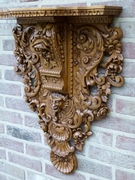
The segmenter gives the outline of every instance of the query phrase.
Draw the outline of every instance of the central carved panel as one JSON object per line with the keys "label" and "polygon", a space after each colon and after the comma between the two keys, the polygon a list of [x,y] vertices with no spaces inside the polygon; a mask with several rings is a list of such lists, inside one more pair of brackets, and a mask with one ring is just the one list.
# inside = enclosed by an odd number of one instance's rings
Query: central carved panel
{"label": "central carved panel", "polygon": [[[124,82],[123,77],[118,75],[122,70],[123,57],[121,53],[122,46],[120,42],[122,31],[118,28],[110,28],[105,24],[109,23],[110,19],[103,18],[97,19],[98,23],[95,24],[88,22],[92,20],[87,17],[85,25],[83,23],[83,19],[79,18],[75,23],[74,18],[68,19],[65,18],[62,22],[58,22],[42,23],[27,25],[24,24],[16,26],[13,30],[16,47],[14,53],[17,59],[18,64],[15,68],[16,72],[23,77],[23,81],[25,85],[25,99],[29,104],[30,108],[38,113],[39,121],[40,126],[44,132],[48,143],[51,148],[50,159],[57,170],[63,173],[72,173],[77,167],[77,160],[74,152],[77,150],[82,151],[85,140],[92,134],[90,127],[93,120],[100,120],[108,114],[109,110],[107,106],[108,97],[111,93],[111,86],[120,87]],[[104,22],[106,19],[107,23]]]}

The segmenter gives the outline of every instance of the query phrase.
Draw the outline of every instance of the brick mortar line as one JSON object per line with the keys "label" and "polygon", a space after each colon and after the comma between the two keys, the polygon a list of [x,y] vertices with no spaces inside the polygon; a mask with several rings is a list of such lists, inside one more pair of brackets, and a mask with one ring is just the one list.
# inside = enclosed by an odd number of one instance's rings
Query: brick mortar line
{"label": "brick mortar line", "polygon": [[[47,150],[51,150],[49,146],[50,145],[41,144],[43,143],[29,141],[21,139],[8,135],[7,136],[6,135],[7,139],[22,143],[25,145],[29,145],[32,146],[32,145],[35,146],[47,149]],[[2,134],[1,137],[5,137],[5,134]],[[0,147],[3,148],[5,147]],[[35,145],[33,145],[33,144],[34,144]]]}
{"label": "brick mortar line", "polygon": [[[5,161],[0,161],[1,162],[3,162],[10,165],[14,167],[16,167],[20,169],[25,171],[25,169],[28,170],[32,170],[30,168],[20,165],[16,163],[13,163],[9,161],[7,161],[3,160]],[[36,173],[40,171],[33,170],[34,174],[36,171]],[[14,176],[13,175],[13,177],[14,177]]]}
{"label": "brick mortar line", "polygon": [[[97,175],[92,174],[88,173],[87,172],[88,177],[87,175],[86,180],[91,180],[88,178],[96,178],[96,180],[106,180],[110,180],[107,178],[100,177],[100,179],[99,178],[99,176]],[[85,173],[84,172],[84,174],[85,174]]]}
{"label": "brick mortar line", "polygon": [[[60,180],[60,179],[57,178],[50,175],[51,176],[48,175],[43,173],[41,174],[42,177],[44,174],[46,177],[51,178],[49,180]],[[35,173],[38,174],[38,173]],[[41,179],[41,180],[43,180]],[[63,180],[61,179],[61,180]],[[40,175],[40,174],[39,174]],[[52,179],[53,178],[53,179]],[[39,179],[40,180],[40,179]],[[45,180],[45,179],[44,179]]]}
{"label": "brick mortar line", "polygon": [[93,133],[94,135],[94,130],[100,130],[102,132],[111,133],[112,135],[115,134],[118,136],[118,135],[122,136],[123,134],[127,137],[131,138],[135,138],[134,133],[129,133],[122,131],[115,130],[101,127],[95,126],[93,126]]}
{"label": "brick mortar line", "polygon": [[[19,114],[23,114],[28,116],[32,116],[33,117],[32,113],[33,113],[32,109],[31,112],[27,112],[26,110],[26,112],[24,111],[13,109],[5,107],[0,107],[0,110],[6,111],[5,110],[9,112],[14,112]],[[37,117],[38,117],[38,116],[37,115]]]}
{"label": "brick mortar line", "polygon": [[[135,80],[135,78],[133,77],[131,78],[130,76],[129,78],[127,77],[123,78],[125,79],[125,81],[130,82],[131,80]],[[135,60],[134,59],[134,61],[135,61]],[[127,82],[125,82],[125,83],[126,83]],[[116,86],[116,88],[117,88],[117,87]]]}
{"label": "brick mortar line", "polygon": [[21,180],[17,178],[16,177],[6,173],[2,172],[0,172],[0,174],[8,177],[9,178],[15,178],[12,180]]}
{"label": "brick mortar line", "polygon": [[123,37],[121,40],[122,43],[135,43],[135,38],[129,38]]}
{"label": "brick mortar line", "polygon": [[[18,111],[14,109],[10,109],[5,107],[4,109],[4,107],[0,107],[0,110],[1,110],[5,111],[4,110],[8,111],[9,112],[13,112],[17,113],[21,115],[28,116],[35,118],[37,118],[38,120],[38,118],[37,114],[33,113],[32,109],[31,112],[29,112],[21,111],[21,114],[19,110],[19,113]],[[5,108],[6,108],[7,109],[5,109]],[[34,117],[34,115],[35,115],[35,116]]]}
{"label": "brick mortar line", "polygon": [[120,23],[123,22],[135,22],[135,17],[126,17],[128,18],[124,17],[125,18],[119,17],[118,20]]}
{"label": "brick mortar line", "polygon": [[129,120],[133,120],[134,121],[135,120],[134,117],[135,116],[133,116],[122,114],[115,112],[110,112],[108,116],[113,117],[119,117],[120,114],[120,118],[121,117],[125,119],[128,118]]}
{"label": "brick mortar line", "polygon": [[[8,153],[13,153],[15,155],[19,156],[32,160],[40,161],[42,165],[42,161],[45,161],[43,163],[47,161],[48,161],[48,160],[42,157],[38,157],[30,155],[26,153],[21,152],[23,153],[20,152],[20,153],[14,150],[7,149]],[[10,161],[9,160],[9,162],[10,162]],[[21,166],[21,165],[20,164],[20,166]]]}
{"label": "brick mortar line", "polygon": [[91,161],[91,162],[100,164],[101,165],[107,166],[111,168],[112,168],[112,164],[109,163],[109,164],[106,162],[105,162],[95,159],[88,157],[82,156],[77,154],[77,158],[79,159],[78,162],[81,160]]}
{"label": "brick mortar line", "polygon": [[[11,98],[19,100],[23,100],[23,94],[19,95],[14,95],[4,94],[0,93],[0,97],[1,96],[4,98]],[[8,107],[5,106],[6,109],[9,109]],[[12,109],[11,107],[10,110],[11,109]],[[24,101],[25,101],[25,100],[24,99]],[[14,110],[15,109],[13,109],[13,110]]]}
{"label": "brick mortar line", "polygon": [[109,146],[105,146],[101,144],[100,145],[93,142],[91,143],[90,141],[89,145],[93,146],[93,147],[102,149],[107,150],[109,150],[111,152],[119,153],[123,155],[131,155],[135,157],[135,152],[121,149],[119,149],[115,147],[113,147],[113,148]]}
{"label": "brick mortar line", "polygon": [[[126,96],[122,95],[124,96],[116,94],[112,94],[111,97],[116,99],[127,100],[133,102],[131,101],[135,101],[135,97],[127,96]],[[133,77],[133,79],[134,79],[134,78]]]}
{"label": "brick mortar line", "polygon": [[112,180],[116,180],[115,177],[115,169],[113,165],[112,167]]}
{"label": "brick mortar line", "polygon": [[[0,69],[1,67],[3,71],[8,70],[14,71],[14,66],[12,66],[0,65]],[[15,72],[15,74],[16,74],[16,73]]]}
{"label": "brick mortar line", "polygon": [[[86,180],[88,178],[90,177],[87,177],[91,175],[87,172],[85,172],[78,170],[78,167],[75,172],[78,174],[80,174],[84,176],[85,176]],[[99,176],[97,176],[95,175],[97,177]],[[102,179],[101,178],[101,180],[102,180]],[[104,179],[103,178],[103,180],[104,180]],[[106,179],[105,178],[105,180],[106,180]],[[107,178],[107,180],[108,180],[108,179]],[[94,175],[93,175],[93,176],[94,176]]]}
{"label": "brick mortar line", "polygon": [[[123,168],[124,169],[122,166],[114,164],[106,163],[108,162],[103,162],[100,160],[89,158],[89,160],[87,156],[87,159],[84,160],[95,162],[93,163],[98,163],[98,164],[110,167],[112,170],[113,165],[116,169],[122,169]],[[128,172],[132,173],[135,171],[133,169],[125,168],[126,170],[130,170]],[[81,159],[83,158],[79,158],[79,160],[82,159],[82,160],[85,158]],[[111,180],[112,180],[112,179],[111,178]]]}
{"label": "brick mortar line", "polygon": [[118,170],[125,171],[126,172],[135,174],[135,171],[133,169],[129,169],[122,167],[117,167],[117,169],[114,165],[115,171]]}
{"label": "brick mortar line", "polygon": [[[28,130],[32,132],[37,132],[41,134],[41,136],[43,132],[42,131],[41,129],[31,128],[33,127],[23,126],[22,124],[22,126],[19,124],[12,123],[3,121],[4,122],[6,122],[2,124],[8,126],[14,126],[12,127],[23,129]],[[2,122],[1,120],[0,122]],[[43,135],[44,135],[45,134],[43,134]]]}
{"label": "brick mortar line", "polygon": [[[2,96],[6,98],[11,98],[19,100],[24,100],[24,103],[25,101],[25,99],[23,97],[24,94],[19,96],[12,95],[6,94],[4,94],[0,93],[0,96]],[[29,103],[26,103],[26,107],[28,104]]]}
{"label": "brick mortar line", "polygon": [[135,60],[133,59],[124,58],[124,62],[130,62],[128,63],[132,62],[135,63]]}
{"label": "brick mortar line", "polygon": [[[41,163],[42,164],[41,160],[42,161],[43,159],[45,163],[47,161],[49,160],[43,158],[42,156],[42,158],[40,157],[33,156],[28,154],[20,153],[16,152],[18,151],[7,149],[8,153],[13,153],[15,155],[20,156],[29,160],[30,159],[31,160],[40,161]],[[18,167],[18,165],[22,166],[24,166],[16,163],[17,165]],[[14,163],[16,162],[12,162],[10,161],[8,162]],[[26,166],[25,168],[27,168]],[[33,171],[35,171],[34,169]],[[38,170],[38,172],[39,172],[39,171]]]}
{"label": "brick mortar line", "polygon": [[[13,40],[14,42],[14,39],[13,34],[9,34],[11,35],[6,36],[8,35],[1,35],[0,38],[1,42],[3,40]],[[11,32],[12,32],[12,31],[11,30]]]}
{"label": "brick mortar line", "polygon": [[[19,128],[19,129],[24,129],[32,132],[37,132],[41,134],[41,133],[43,133],[41,129],[32,128],[32,127],[25,126],[20,124],[10,123],[9,122],[6,122],[4,121],[6,126],[7,125],[7,126],[12,126],[12,127]],[[44,134],[43,135],[44,135]]]}
{"label": "brick mortar line", "polygon": [[[15,19],[8,19],[4,18],[2,19],[1,17],[0,22],[0,24],[8,24],[6,23],[11,24],[16,24],[17,22],[17,20]],[[1,3],[0,6],[1,8]]]}
{"label": "brick mortar line", "polygon": [[4,51],[0,49],[0,55],[14,55],[13,52],[14,51]]}
{"label": "brick mortar line", "polygon": [[[21,82],[19,81],[13,81],[4,79],[4,78],[3,76],[1,80],[0,78],[0,83],[9,84],[20,85],[20,87],[25,85]],[[4,76],[4,73],[3,74]],[[5,95],[6,95],[6,94],[5,93]]]}
{"label": "brick mortar line", "polygon": [[[4,107],[0,107],[0,110],[6,110],[10,112],[14,112],[19,114],[23,113],[22,114],[30,116],[32,113],[32,109],[31,112],[18,110],[10,108],[7,108],[6,106]],[[32,115],[32,117],[33,117],[33,116]]]}
{"label": "brick mortar line", "polygon": [[[117,153],[120,153],[126,155],[130,155],[135,156],[135,153],[134,152],[129,150],[130,151],[126,150],[120,149],[115,146],[116,147],[111,147],[110,149],[110,146],[105,146],[101,144],[100,145],[97,143],[92,142],[92,144],[90,141],[89,145],[91,145],[91,146],[103,149],[111,151],[109,150],[112,149],[110,150]],[[87,157],[89,157],[88,155]],[[98,145],[99,145],[99,146],[98,147]]]}

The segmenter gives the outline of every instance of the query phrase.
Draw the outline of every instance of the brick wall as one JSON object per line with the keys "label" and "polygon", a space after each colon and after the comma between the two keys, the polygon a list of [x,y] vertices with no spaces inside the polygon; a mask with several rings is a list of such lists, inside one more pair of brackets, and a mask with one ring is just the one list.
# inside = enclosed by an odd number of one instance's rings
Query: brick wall
{"label": "brick wall", "polygon": [[111,114],[103,120],[93,123],[92,129],[95,133],[86,142],[83,152],[77,154],[79,163],[77,171],[71,175],[64,175],[55,170],[49,159],[49,148],[45,142],[42,130],[39,128],[37,115],[29,109],[23,98],[23,85],[19,76],[14,73],[13,66],[17,63],[13,55],[14,43],[12,33],[12,28],[16,25],[16,20],[0,20],[0,180],[82,180],[135,180],[135,70],[135,13],[134,9],[135,5],[135,0],[115,0],[111,1],[105,0],[11,0],[0,0],[0,9],[4,9],[16,7],[21,7],[64,6],[78,6],[103,5],[112,5],[123,6],[123,11],[119,18],[115,18],[113,26],[121,27],[123,31],[123,53],[125,60],[123,74],[125,78],[125,85],[120,88],[113,88],[113,93],[110,99]]}

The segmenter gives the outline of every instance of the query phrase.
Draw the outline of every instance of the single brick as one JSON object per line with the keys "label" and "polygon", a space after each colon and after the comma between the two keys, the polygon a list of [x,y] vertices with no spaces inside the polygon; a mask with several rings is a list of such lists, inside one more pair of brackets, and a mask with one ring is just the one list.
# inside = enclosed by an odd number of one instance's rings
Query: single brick
{"label": "single brick", "polygon": [[56,170],[55,167],[52,166],[46,163],[45,166],[45,170],[46,174],[47,174],[53,177],[59,178],[65,180],[87,180],[84,178],[86,177],[81,174],[75,172],[71,174],[68,174],[68,176],[65,174],[63,174]]}
{"label": "single brick", "polygon": [[131,22],[127,22],[129,21],[125,22],[120,22],[120,28],[122,29],[123,33],[123,37],[128,38],[134,38],[135,36],[134,37],[135,27],[135,23]]}
{"label": "single brick", "polygon": [[135,167],[135,156],[131,155],[128,155],[113,151],[104,149],[102,148],[91,146],[89,146],[89,157],[95,160],[98,160],[102,162],[106,162],[106,163],[122,167],[129,169],[134,169]]}
{"label": "single brick", "polygon": [[5,94],[17,96],[21,96],[21,87],[22,86],[13,84],[5,83],[1,83],[0,81],[0,87],[3,87],[1,88],[0,88],[0,92],[1,94]]}
{"label": "single brick", "polygon": [[40,126],[38,122],[39,118],[38,120],[38,115],[37,118],[30,116],[25,116],[24,122],[26,126],[36,128],[36,129],[40,129]]}
{"label": "single brick", "polygon": [[14,137],[28,141],[35,142],[41,142],[41,137],[39,133],[28,130],[22,129],[15,127],[11,126],[7,126],[7,134],[13,137]]}
{"label": "single brick", "polygon": [[0,159],[6,159],[6,150],[2,149],[0,149]]}
{"label": "single brick", "polygon": [[[122,76],[123,74],[124,78],[134,78],[134,72],[135,66],[135,62],[124,62],[123,66],[123,70],[121,74]],[[119,88],[118,87],[118,89],[119,89]]]}
{"label": "single brick", "polygon": [[128,58],[133,59],[135,58],[135,43],[129,42],[123,42],[123,54],[124,58]]}
{"label": "single brick", "polygon": [[20,110],[26,112],[32,112],[28,106],[28,105],[25,101],[24,99],[9,98],[7,98],[9,97],[5,98],[6,107],[9,108],[17,110]]}
{"label": "single brick", "polygon": [[131,138],[123,136],[117,136],[116,141],[116,147],[120,149],[131,151],[135,152],[135,138]]}
{"label": "single brick", "polygon": [[4,78],[7,80],[13,81],[17,81],[22,82],[22,77],[18,75],[12,70],[5,70],[4,74]]}
{"label": "single brick", "polygon": [[118,88],[114,87],[112,87],[112,93],[115,94],[121,95],[124,96],[135,97],[135,79],[130,79],[132,80],[125,80],[125,81],[124,85]]}
{"label": "single brick", "polygon": [[2,40],[3,48],[4,51],[14,51],[14,40]]}
{"label": "single brick", "polygon": [[126,172],[121,170],[116,170],[115,176],[115,180],[135,180],[135,173]]}
{"label": "single brick", "polygon": [[135,116],[135,101],[131,101],[120,99],[116,99],[116,103],[115,108],[116,106],[116,112],[122,114],[133,116]]}
{"label": "single brick", "polygon": [[10,153],[9,151],[8,155],[9,161],[20,165],[40,172],[42,171],[42,166],[41,162],[33,159],[30,159],[25,156],[25,157],[20,155],[14,154],[16,153]]}
{"label": "single brick", "polygon": [[88,157],[87,160],[83,159],[79,159],[78,157],[78,170],[80,170],[80,171],[88,173],[94,175],[99,176],[105,178],[110,178],[111,180],[112,175],[112,171],[111,167],[101,164],[100,164],[96,162],[91,161]]}
{"label": "single brick", "polygon": [[22,116],[18,113],[14,112],[10,112],[5,110],[0,110],[0,120],[3,121],[17,124],[22,124],[23,122]]}
{"label": "single brick", "polygon": [[11,66],[15,66],[17,61],[16,60],[14,55],[8,54],[0,54],[0,64],[2,65]]}
{"label": "single brick", "polygon": [[23,143],[15,141],[16,140],[12,140],[5,137],[0,137],[0,146],[3,147],[7,148],[8,149],[14,150],[18,152],[24,152],[24,148]]}
{"label": "single brick", "polygon": [[42,158],[49,160],[50,160],[50,149],[46,149],[45,147],[41,147],[34,145],[28,145],[27,143],[26,148],[26,154],[37,157]]}
{"label": "single brick", "polygon": [[93,128],[91,128],[91,130],[93,133],[91,137],[89,138],[90,142],[90,143],[94,143],[108,146],[112,146],[113,135],[110,133],[104,132],[97,130],[94,129],[93,131]]}
{"label": "single brick", "polygon": [[17,167],[4,162],[0,162],[0,171],[6,174],[8,174],[17,178],[20,180],[25,180],[25,171],[24,170]]}
{"label": "single brick", "polygon": [[[0,23],[0,36],[12,36],[12,30],[15,25],[15,24],[12,23],[8,23],[8,22],[7,23]],[[9,0],[7,0],[7,3],[9,3]],[[2,0],[1,0],[0,3],[3,3],[1,2]],[[6,3],[4,2],[4,3]],[[5,0],[4,0],[5,1]]]}

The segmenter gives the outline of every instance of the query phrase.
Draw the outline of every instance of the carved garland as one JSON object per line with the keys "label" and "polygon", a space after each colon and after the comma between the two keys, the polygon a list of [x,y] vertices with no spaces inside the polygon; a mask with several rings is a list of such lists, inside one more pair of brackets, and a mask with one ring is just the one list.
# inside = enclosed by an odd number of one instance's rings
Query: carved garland
{"label": "carved garland", "polygon": [[[29,104],[30,108],[38,113],[40,126],[44,132],[48,143],[51,148],[50,159],[57,170],[63,173],[72,173],[77,167],[77,160],[74,152],[77,150],[82,151],[85,140],[92,134],[90,128],[92,121],[101,119],[107,115],[109,111],[107,104],[108,98],[111,93],[111,86],[120,87],[124,82],[123,76],[116,75],[122,72],[123,57],[121,53],[122,47],[120,40],[122,36],[122,31],[118,28],[110,28],[106,27],[102,30],[92,25],[83,26],[80,24],[73,25],[72,23],[68,28],[65,24],[57,23],[45,23],[31,26],[19,25],[13,29],[16,47],[14,53],[18,62],[17,67],[15,67],[15,71],[20,75],[22,75],[25,86],[25,99]],[[69,32],[68,37],[66,37],[67,30],[69,27]],[[102,74],[99,70],[98,67],[103,68]],[[68,45],[66,44],[67,38],[70,39]],[[107,58],[104,60],[104,54],[107,54]],[[67,47],[71,46],[68,50],[68,55],[67,52]]]}

